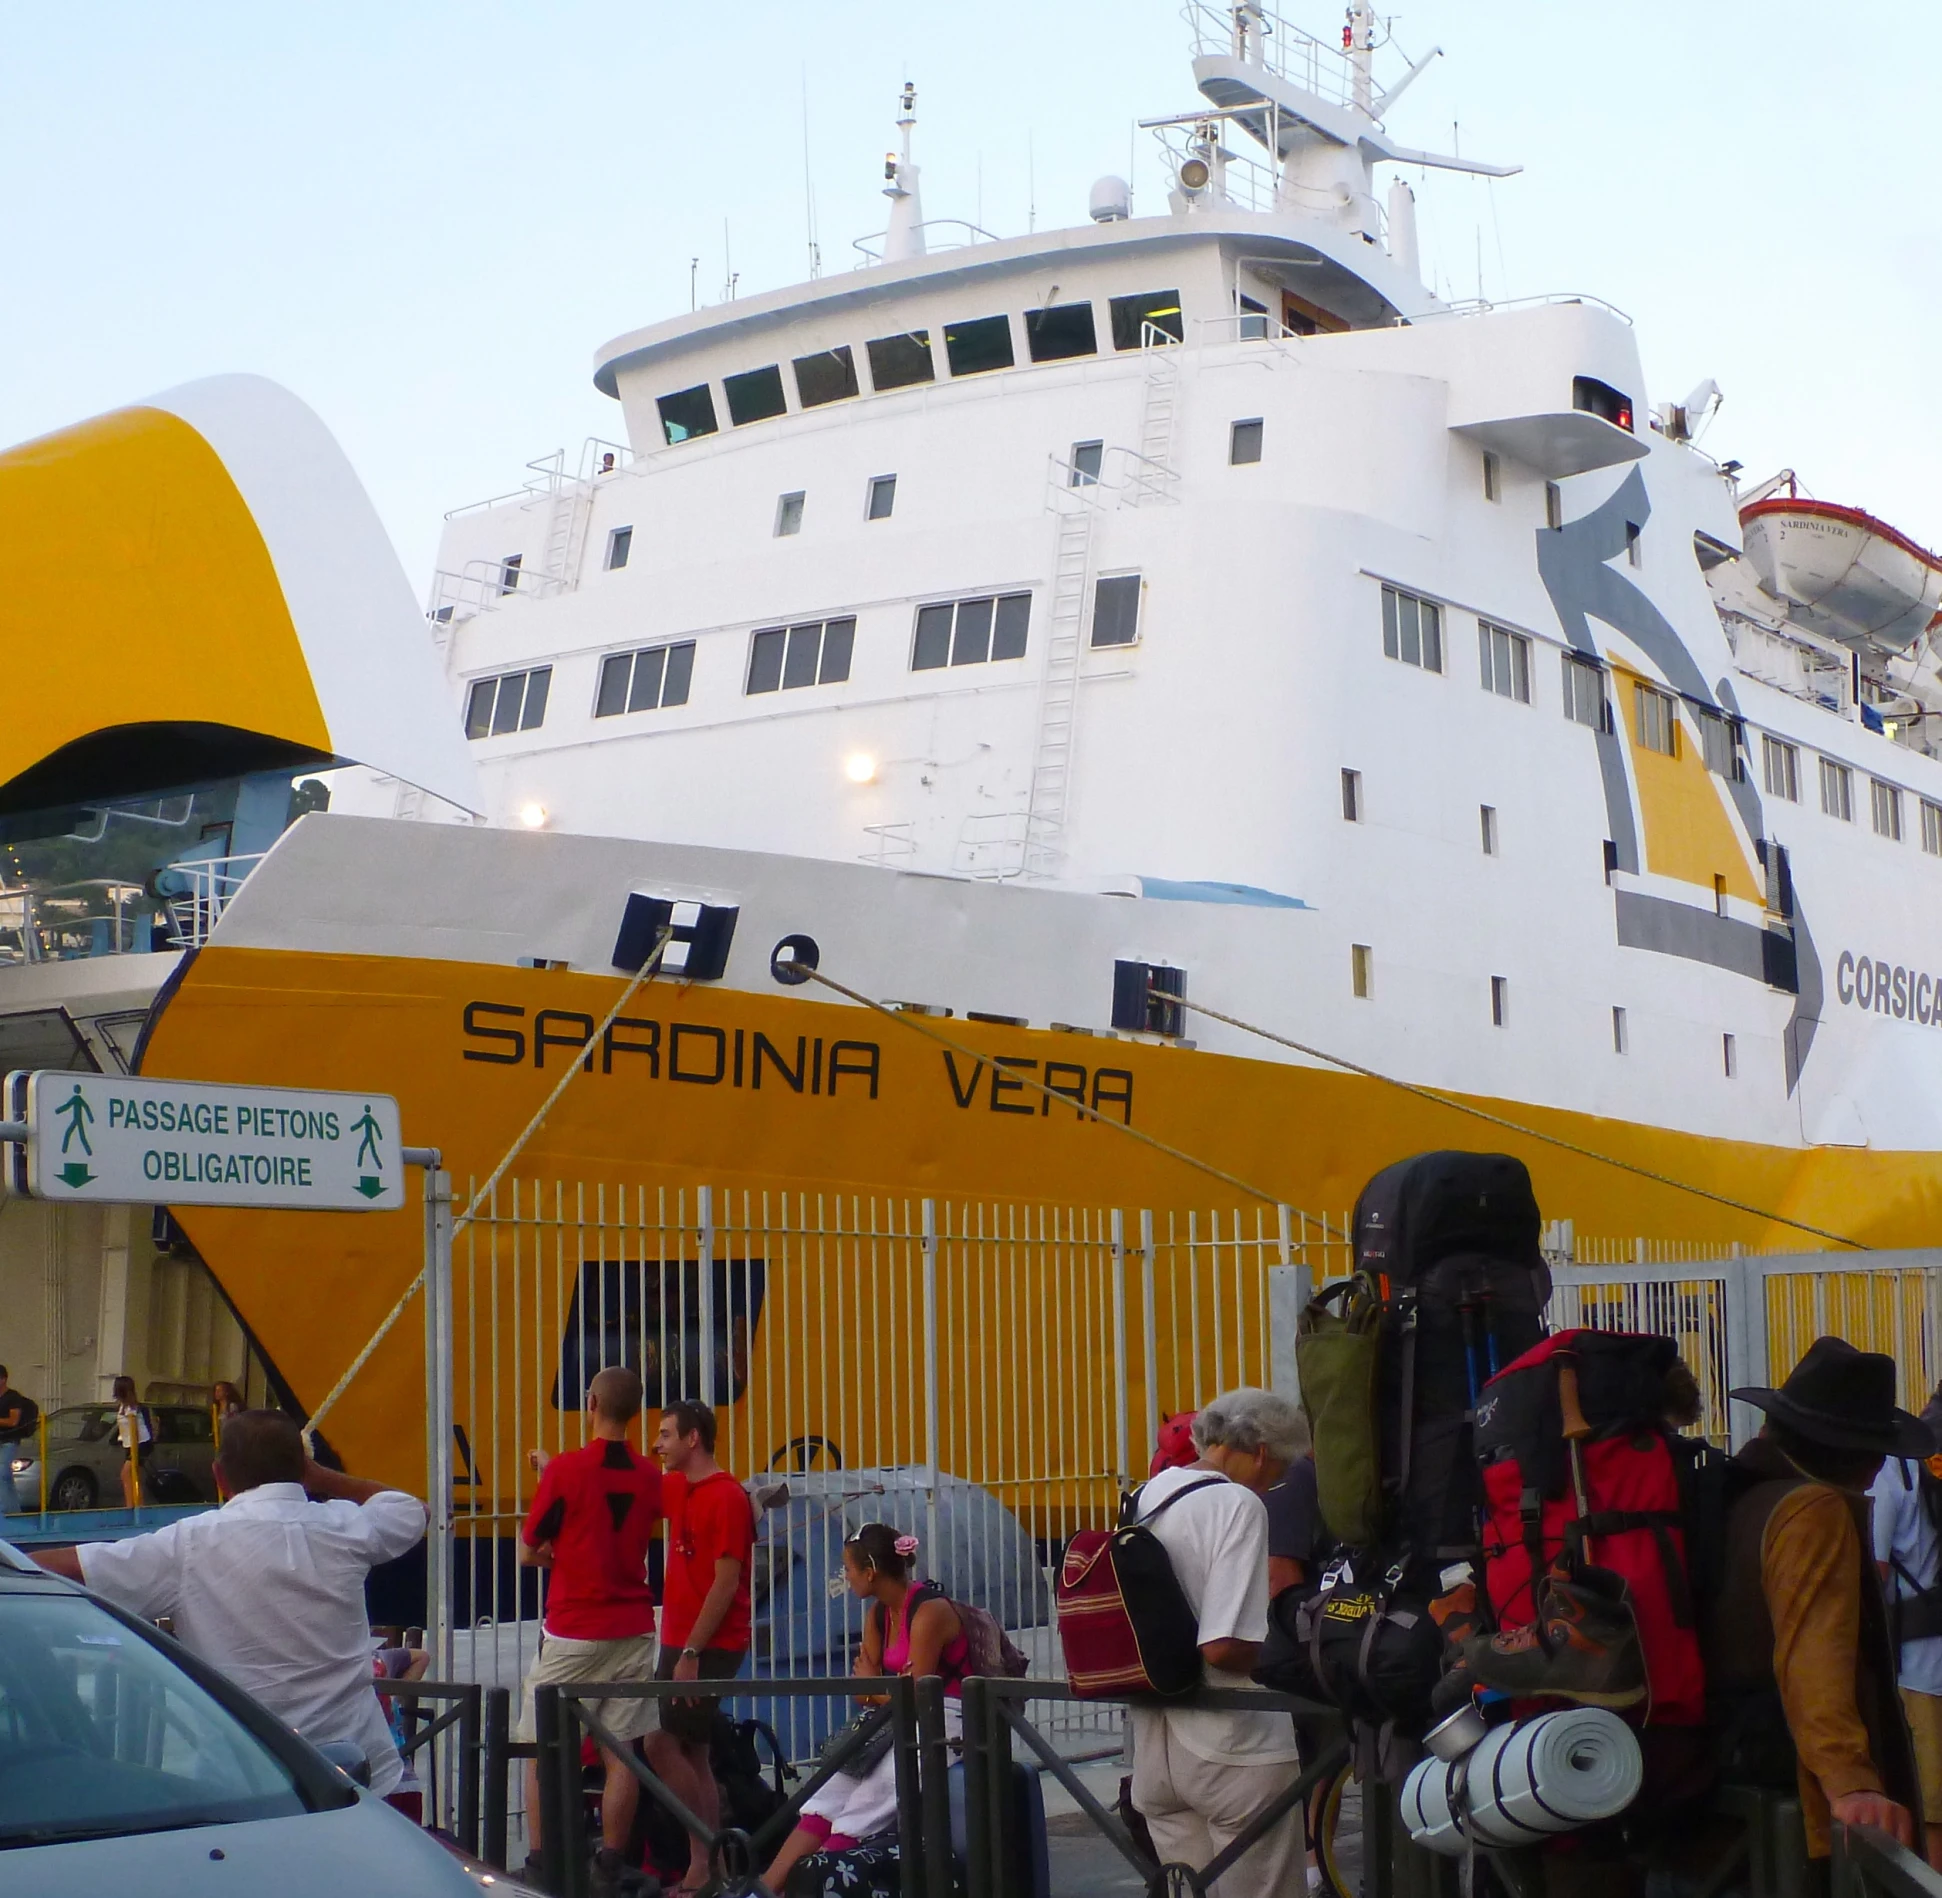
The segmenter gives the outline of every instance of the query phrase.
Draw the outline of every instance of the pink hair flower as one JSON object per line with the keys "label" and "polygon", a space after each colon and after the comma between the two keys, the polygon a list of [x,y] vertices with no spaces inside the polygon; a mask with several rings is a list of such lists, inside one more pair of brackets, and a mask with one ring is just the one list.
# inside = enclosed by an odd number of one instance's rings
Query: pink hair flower
{"label": "pink hair flower", "polygon": [[894,1544],[895,1552],[899,1557],[908,1558],[917,1554],[920,1545],[918,1537],[913,1534],[905,1534],[897,1537]]}

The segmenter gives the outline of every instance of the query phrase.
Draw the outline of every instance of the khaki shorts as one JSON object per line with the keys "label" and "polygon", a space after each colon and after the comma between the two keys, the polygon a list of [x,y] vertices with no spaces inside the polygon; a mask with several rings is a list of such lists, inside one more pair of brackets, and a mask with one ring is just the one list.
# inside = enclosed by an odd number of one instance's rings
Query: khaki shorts
{"label": "khaki shorts", "polygon": [[1905,1688],[1901,1688],[1901,1698],[1912,1736],[1924,1811],[1929,1825],[1942,1824],[1942,1696]]}
{"label": "khaki shorts", "polygon": [[[589,1682],[646,1682],[654,1677],[655,1643],[653,1635],[607,1640],[579,1640],[544,1634],[537,1659],[524,1680],[520,1716],[512,1738],[528,1745],[536,1739],[535,1694],[540,1686],[574,1686]],[[588,1709],[616,1738],[628,1742],[652,1732],[658,1723],[655,1705],[650,1698],[598,1701]]]}

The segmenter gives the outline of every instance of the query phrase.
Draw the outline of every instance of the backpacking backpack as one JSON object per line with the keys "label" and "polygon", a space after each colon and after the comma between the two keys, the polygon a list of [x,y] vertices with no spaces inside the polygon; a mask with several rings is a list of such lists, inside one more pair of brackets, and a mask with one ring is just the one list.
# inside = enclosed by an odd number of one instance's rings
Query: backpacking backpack
{"label": "backpacking backpack", "polygon": [[[1665,1422],[1666,1378],[1679,1354],[1673,1339],[1651,1334],[1576,1330],[1553,1334],[1504,1368],[1486,1387],[1477,1412],[1477,1452],[1488,1513],[1484,1549],[1487,1592],[1495,1620],[1507,1631],[1530,1624],[1538,1616],[1533,1585],[1555,1566],[1574,1576],[1593,1570],[1618,1578],[1636,1623],[1648,1692],[1638,1716],[1648,1726],[1695,1727],[1706,1721],[1706,1689],[1698,1605],[1714,1592],[1724,1514],[1725,1458],[1702,1440],[1682,1436]],[[1571,1365],[1585,1433],[1576,1444],[1567,1438],[1560,1369]]]}
{"label": "backpacking backpack", "polygon": [[1055,1609],[1071,1687],[1080,1698],[1124,1696],[1175,1698],[1192,1691],[1202,1680],[1197,1611],[1189,1601],[1151,1524],[1183,1497],[1228,1480],[1210,1475],[1180,1485],[1141,1519],[1137,1510],[1143,1487],[1124,1497],[1116,1529],[1080,1531],[1068,1542],[1055,1587]]}
{"label": "backpacking backpack", "polygon": [[1332,1700],[1356,1718],[1413,1723],[1423,1719],[1442,1663],[1443,1640],[1428,1603],[1458,1585],[1480,1558],[1483,1498],[1473,1444],[1474,1406],[1487,1379],[1538,1341],[1551,1285],[1539,1246],[1539,1215],[1527,1168],[1512,1156],[1448,1151],[1422,1154],[1383,1169],[1362,1189],[1353,1218],[1356,1273],[1312,1302],[1297,1326],[1298,1375],[1314,1442],[1320,1515],[1330,1535],[1343,1545],[1315,1597],[1295,1608],[1285,1685]]}

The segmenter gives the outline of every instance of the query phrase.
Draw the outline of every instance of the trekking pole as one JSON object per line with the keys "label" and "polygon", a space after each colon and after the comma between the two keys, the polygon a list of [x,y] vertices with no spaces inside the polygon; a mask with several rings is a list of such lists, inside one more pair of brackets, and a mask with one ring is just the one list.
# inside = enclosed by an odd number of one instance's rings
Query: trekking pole
{"label": "trekking pole", "polygon": [[[1580,1400],[1575,1353],[1557,1352],[1559,1401],[1564,1433],[1568,1446],[1577,1518],[1582,1523],[1589,1515],[1582,1445],[1592,1436],[1592,1429],[1583,1412]],[[1583,1545],[1586,1561],[1591,1560],[1588,1542]]]}

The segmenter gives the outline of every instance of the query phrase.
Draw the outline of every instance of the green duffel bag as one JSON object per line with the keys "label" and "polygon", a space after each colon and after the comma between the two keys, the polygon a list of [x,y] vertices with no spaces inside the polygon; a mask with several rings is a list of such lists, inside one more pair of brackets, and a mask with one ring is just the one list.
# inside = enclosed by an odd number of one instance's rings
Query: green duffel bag
{"label": "green duffel bag", "polygon": [[1382,1302],[1368,1278],[1359,1274],[1329,1287],[1310,1302],[1297,1321],[1296,1355],[1301,1399],[1312,1433],[1319,1512],[1332,1537],[1353,1547],[1368,1547],[1380,1539],[1382,1502],[1380,1448],[1377,1412]]}

